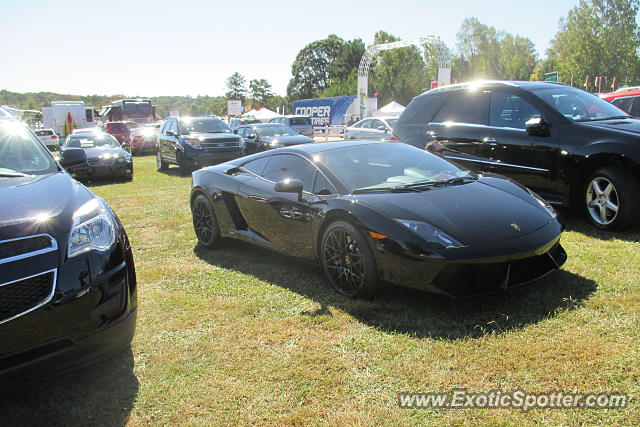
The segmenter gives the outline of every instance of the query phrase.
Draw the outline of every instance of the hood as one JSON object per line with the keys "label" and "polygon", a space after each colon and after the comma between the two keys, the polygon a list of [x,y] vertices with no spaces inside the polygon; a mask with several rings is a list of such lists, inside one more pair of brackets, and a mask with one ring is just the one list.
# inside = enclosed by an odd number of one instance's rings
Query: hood
{"label": "hood", "polygon": [[112,147],[108,148],[88,148],[84,149],[85,153],[86,153],[87,159],[96,159],[107,154],[112,155],[116,154],[121,156],[128,155],[128,154],[124,149],[120,148],[115,148]]}
{"label": "hood", "polygon": [[526,193],[515,184],[505,179],[501,189],[480,180],[469,183],[433,188],[424,192],[392,193],[366,193],[356,195],[358,201],[392,218],[418,220],[429,223],[465,245],[479,244],[521,236],[540,228],[554,220],[547,210],[538,203],[530,194]]}
{"label": "hood", "polygon": [[640,119],[628,118],[630,119],[620,119],[600,121],[586,122],[580,122],[580,124],[589,127],[599,129],[611,130],[635,134],[635,135],[640,134]]}
{"label": "hood", "polygon": [[267,137],[260,137],[260,140],[269,144],[275,141],[284,146],[289,146],[314,142],[314,140],[306,136],[302,135],[295,135],[291,136]]}
{"label": "hood", "polygon": [[64,172],[59,172],[53,174],[20,178],[0,178],[0,236],[1,240],[43,233],[51,234],[60,242],[65,242],[71,229],[73,212],[84,203],[94,197],[92,193]]}

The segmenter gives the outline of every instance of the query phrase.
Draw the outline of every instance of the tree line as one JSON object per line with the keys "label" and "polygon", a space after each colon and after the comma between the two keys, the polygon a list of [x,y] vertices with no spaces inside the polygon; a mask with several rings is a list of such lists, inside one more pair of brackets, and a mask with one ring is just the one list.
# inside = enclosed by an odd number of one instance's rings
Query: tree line
{"label": "tree line", "polygon": [[[452,80],[459,82],[480,79],[515,80],[543,80],[546,73],[559,72],[559,81],[594,91],[611,89],[613,84],[619,86],[635,84],[640,80],[640,29],[636,20],[640,4],[640,0],[578,0],[577,4],[559,23],[559,27],[543,57],[539,56],[530,38],[507,32],[485,24],[473,17],[465,19],[456,35],[455,47],[449,48],[441,39],[437,42],[451,51]],[[227,91],[224,96],[207,96],[153,97],[159,116],[167,116],[169,111],[176,110],[183,114],[226,114],[226,100],[237,99],[254,108],[265,107],[274,110],[284,106],[286,114],[294,100],[330,96],[355,95],[357,90],[357,70],[366,47],[362,39],[345,40],[332,33],[324,39],[311,42],[300,50],[291,66],[291,76],[285,96],[274,94],[270,83],[265,79],[247,80],[237,71],[226,79]],[[437,77],[438,65],[435,46],[431,45],[404,47],[381,52],[372,59],[369,76],[369,96],[377,95],[381,106],[392,100],[405,105],[415,96],[429,89],[432,81]],[[54,100],[83,100],[88,105],[99,107],[124,96],[81,96],[46,93],[16,93],[0,90],[0,103],[24,109],[38,109]],[[373,45],[399,40],[398,36],[382,31],[374,33]],[[596,88],[596,76],[600,77]]]}

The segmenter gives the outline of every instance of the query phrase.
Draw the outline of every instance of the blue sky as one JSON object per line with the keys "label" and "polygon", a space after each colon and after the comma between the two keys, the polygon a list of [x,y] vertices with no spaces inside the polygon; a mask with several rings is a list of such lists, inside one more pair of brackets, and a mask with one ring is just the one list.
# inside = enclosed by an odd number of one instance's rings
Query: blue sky
{"label": "blue sky", "polygon": [[456,33],[465,17],[477,17],[481,22],[509,32],[530,38],[542,55],[558,28],[558,21],[576,4],[578,0],[498,1],[459,0],[447,1],[371,0],[360,2],[341,0],[249,1],[185,0],[180,1],[64,0],[0,0],[0,26],[4,40],[1,45],[0,89],[24,92],[48,91],[77,94],[176,95],[220,95],[224,93],[225,79],[236,70],[248,78],[267,78],[276,93],[284,94],[290,75],[290,66],[299,50],[308,43],[334,33],[345,39],[362,38],[368,45],[376,31],[382,29],[404,39],[411,39],[426,35],[439,35],[453,48]]}

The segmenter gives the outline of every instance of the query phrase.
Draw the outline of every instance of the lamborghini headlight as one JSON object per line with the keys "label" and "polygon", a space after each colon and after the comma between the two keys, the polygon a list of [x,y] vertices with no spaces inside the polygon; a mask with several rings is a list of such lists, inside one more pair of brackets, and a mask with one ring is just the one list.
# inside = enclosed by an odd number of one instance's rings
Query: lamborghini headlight
{"label": "lamborghini headlight", "polygon": [[556,218],[558,214],[556,210],[552,207],[550,203],[545,200],[534,192],[530,190],[529,191],[529,192],[539,204],[543,207],[548,211],[552,218]]}
{"label": "lamborghini headlight", "polygon": [[116,240],[116,222],[111,210],[103,199],[97,197],[90,200],[80,207],[73,215],[73,222],[68,245],[68,254],[69,258],[91,250],[105,251],[111,248],[114,244]]}
{"label": "lamborghini headlight", "polygon": [[422,221],[406,219],[395,219],[400,223],[427,241],[437,243],[447,248],[450,247],[456,247],[463,246],[463,244],[437,228],[428,223]]}

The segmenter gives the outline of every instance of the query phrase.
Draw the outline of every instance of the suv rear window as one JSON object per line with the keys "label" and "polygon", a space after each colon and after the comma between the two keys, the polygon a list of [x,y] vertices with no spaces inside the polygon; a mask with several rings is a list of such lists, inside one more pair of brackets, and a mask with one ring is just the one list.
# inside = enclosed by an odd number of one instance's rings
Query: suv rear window
{"label": "suv rear window", "polygon": [[35,133],[38,136],[50,136],[54,135],[54,132],[51,130],[36,130]]}
{"label": "suv rear window", "polygon": [[292,117],[294,118],[290,118],[290,125],[310,125],[311,123],[311,121],[309,117]]}

